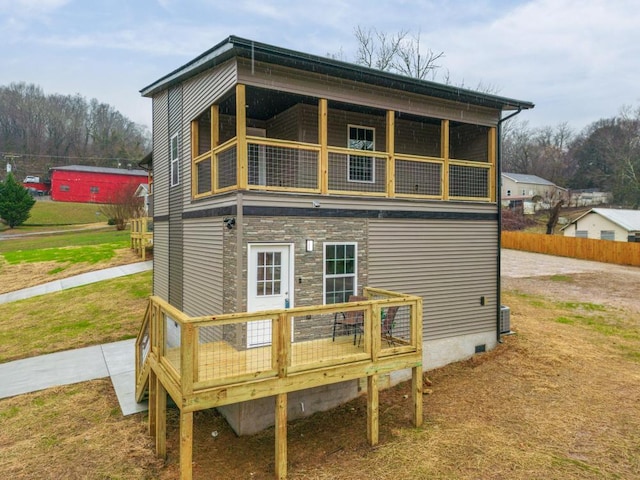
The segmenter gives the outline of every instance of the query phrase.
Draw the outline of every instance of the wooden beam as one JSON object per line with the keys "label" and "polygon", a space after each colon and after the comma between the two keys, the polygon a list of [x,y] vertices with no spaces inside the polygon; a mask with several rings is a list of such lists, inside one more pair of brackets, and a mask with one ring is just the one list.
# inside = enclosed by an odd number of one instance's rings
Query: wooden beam
{"label": "wooden beam", "polygon": [[246,92],[245,85],[241,84],[236,84],[236,126],[237,148],[237,182],[239,190],[246,190],[248,186],[248,152],[246,134]]}
{"label": "wooden beam", "polygon": [[275,470],[276,478],[280,480],[286,479],[287,475],[287,393],[281,393],[276,396],[275,421]]}
{"label": "wooden beam", "polygon": [[386,171],[387,181],[387,196],[391,198],[395,196],[395,111],[388,110],[386,116],[386,150],[389,156],[388,158]]}
{"label": "wooden beam", "polygon": [[193,412],[188,412],[180,411],[180,480],[192,480],[192,469],[193,447]]}
{"label": "wooden beam", "polygon": [[155,430],[156,452],[159,457],[166,458],[166,415],[167,393],[162,383],[160,378],[156,375],[156,391],[155,424],[156,426]]}
{"label": "wooden beam", "polygon": [[194,379],[197,379],[196,375],[197,361],[194,361],[194,356],[197,351],[197,341],[194,324],[188,323],[186,324],[181,324],[181,333],[180,338],[181,342],[180,351],[180,375],[181,387],[183,395],[190,395],[193,391],[193,387]]}
{"label": "wooden beam", "polygon": [[379,440],[379,400],[378,379],[378,375],[374,374],[367,377],[367,438],[370,445],[373,446],[377,444]]}
{"label": "wooden beam", "polygon": [[326,194],[328,191],[328,103],[326,98],[319,99],[318,112],[318,127],[319,129],[318,136],[320,147],[319,171],[320,185],[320,190],[322,194]]}
{"label": "wooden beam", "polygon": [[423,424],[423,391],[422,366],[417,366],[412,368],[412,393],[414,426],[419,427]]}
{"label": "wooden beam", "polygon": [[499,179],[496,178],[497,166],[497,127],[491,127],[488,132],[488,160],[492,167],[489,173],[489,196],[491,201],[495,202],[497,198],[497,186],[499,186]]}
{"label": "wooden beam", "polygon": [[219,144],[219,127],[220,123],[219,112],[219,106],[215,104],[210,107],[211,127],[211,148],[212,152],[211,159],[211,189],[212,193],[215,193],[217,189],[218,167],[216,160],[216,156],[213,151]]}

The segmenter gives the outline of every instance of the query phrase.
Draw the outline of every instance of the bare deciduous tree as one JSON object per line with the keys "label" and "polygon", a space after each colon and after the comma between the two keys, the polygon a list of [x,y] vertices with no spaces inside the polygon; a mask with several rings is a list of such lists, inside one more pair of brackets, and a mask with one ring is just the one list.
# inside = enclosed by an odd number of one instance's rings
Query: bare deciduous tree
{"label": "bare deciduous tree", "polygon": [[138,185],[134,183],[130,183],[125,185],[116,192],[110,200],[110,203],[100,205],[99,212],[105,216],[109,221],[114,223],[117,230],[124,230],[129,220],[133,218],[138,218],[144,215],[144,201],[142,197],[137,197],[135,193]]}
{"label": "bare deciduous tree", "polygon": [[408,30],[402,30],[394,34],[390,34],[374,29],[359,26],[353,31],[358,43],[358,48],[355,61],[359,64],[384,71],[388,71],[415,78],[422,79],[435,75],[435,71],[440,68],[438,60],[444,57],[444,52],[435,53],[430,49],[422,50],[419,33],[410,37]]}

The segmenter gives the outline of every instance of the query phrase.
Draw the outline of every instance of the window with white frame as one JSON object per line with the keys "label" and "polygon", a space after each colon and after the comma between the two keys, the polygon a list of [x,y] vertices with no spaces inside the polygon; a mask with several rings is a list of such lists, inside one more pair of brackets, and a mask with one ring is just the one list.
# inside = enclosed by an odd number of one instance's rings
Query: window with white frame
{"label": "window with white frame", "polygon": [[576,230],[575,235],[576,238],[588,238],[588,231],[586,230]]}
{"label": "window with white frame", "polygon": [[348,301],[349,295],[355,295],[357,291],[357,243],[324,243],[324,268],[325,304],[339,303]]}
{"label": "window with white frame", "polygon": [[[355,155],[348,155],[347,180],[350,182],[356,182],[375,183],[375,159],[369,156]],[[371,151],[375,151],[375,129],[368,127],[348,125],[348,148],[358,150]]]}
{"label": "window with white frame", "polygon": [[171,176],[171,186],[178,186],[180,181],[179,162],[178,137],[177,132],[171,137],[170,144],[170,154]]}

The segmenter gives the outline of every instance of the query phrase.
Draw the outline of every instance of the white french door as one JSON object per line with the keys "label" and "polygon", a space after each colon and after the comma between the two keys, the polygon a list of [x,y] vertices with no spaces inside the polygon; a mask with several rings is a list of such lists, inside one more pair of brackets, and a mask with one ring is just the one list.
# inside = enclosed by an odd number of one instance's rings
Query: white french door
{"label": "white french door", "polygon": [[[292,286],[293,264],[293,246],[289,244],[248,244],[248,283],[247,310],[250,312],[284,308],[293,306]],[[270,320],[248,322],[247,331],[247,347],[257,347],[271,344],[272,327]]]}

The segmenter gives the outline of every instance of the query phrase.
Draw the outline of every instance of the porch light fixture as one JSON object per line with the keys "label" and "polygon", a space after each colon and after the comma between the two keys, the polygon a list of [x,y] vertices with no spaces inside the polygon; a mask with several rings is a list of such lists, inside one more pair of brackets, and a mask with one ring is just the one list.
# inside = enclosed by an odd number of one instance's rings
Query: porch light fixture
{"label": "porch light fixture", "polygon": [[223,220],[228,230],[232,229],[236,222],[235,218],[233,217],[229,217],[231,218],[226,218]]}
{"label": "porch light fixture", "polygon": [[310,239],[307,239],[306,242],[306,251],[308,252],[312,252],[314,249],[314,240]]}

